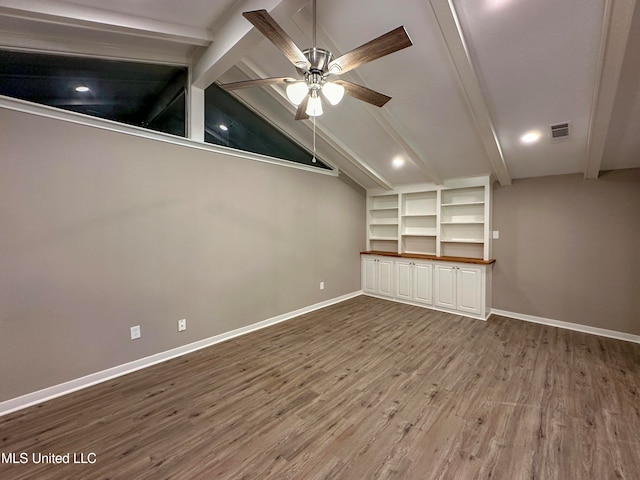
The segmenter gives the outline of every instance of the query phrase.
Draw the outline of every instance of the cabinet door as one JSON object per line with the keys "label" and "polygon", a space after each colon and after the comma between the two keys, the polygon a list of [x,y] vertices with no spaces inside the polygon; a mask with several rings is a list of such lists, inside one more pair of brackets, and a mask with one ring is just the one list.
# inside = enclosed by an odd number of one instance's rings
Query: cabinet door
{"label": "cabinet door", "polygon": [[430,264],[424,264],[416,263],[413,267],[412,283],[413,289],[413,300],[426,304],[431,305],[433,301],[432,296],[432,290],[433,266]]}
{"label": "cabinet door", "polygon": [[377,290],[379,294],[384,295],[393,296],[393,271],[394,261],[382,258],[377,262],[378,273],[378,277]]}
{"label": "cabinet door", "polygon": [[362,290],[373,293],[377,293],[377,261],[374,257],[368,256],[362,256],[362,272],[361,276],[362,282]]}
{"label": "cabinet door", "polygon": [[398,262],[394,263],[396,267],[395,271],[396,297],[407,300],[412,300],[412,267],[411,262]]}
{"label": "cabinet door", "polygon": [[436,306],[455,309],[456,307],[456,271],[454,266],[436,264],[434,272],[434,301]]}
{"label": "cabinet door", "polygon": [[457,269],[457,296],[457,309],[461,311],[481,315],[482,313],[482,268],[473,266],[459,266]]}

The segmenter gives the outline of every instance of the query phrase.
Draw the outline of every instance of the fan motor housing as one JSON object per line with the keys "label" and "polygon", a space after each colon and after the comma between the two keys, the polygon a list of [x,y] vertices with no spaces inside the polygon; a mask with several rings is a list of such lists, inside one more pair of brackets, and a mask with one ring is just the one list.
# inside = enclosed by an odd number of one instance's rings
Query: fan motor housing
{"label": "fan motor housing", "polygon": [[319,48],[311,48],[305,50],[302,52],[308,60],[311,65],[308,71],[303,69],[297,68],[298,72],[302,75],[305,75],[309,73],[316,73],[324,75],[327,73],[329,64],[333,59],[333,55],[327,50]]}

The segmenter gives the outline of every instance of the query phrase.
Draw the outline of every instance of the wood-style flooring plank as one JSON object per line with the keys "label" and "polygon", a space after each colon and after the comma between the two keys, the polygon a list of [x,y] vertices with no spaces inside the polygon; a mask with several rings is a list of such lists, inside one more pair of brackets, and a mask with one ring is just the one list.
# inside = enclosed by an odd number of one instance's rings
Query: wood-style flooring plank
{"label": "wood-style flooring plank", "polygon": [[640,345],[493,316],[488,322],[362,296],[0,418],[0,453],[35,454],[96,453],[96,464],[0,464],[0,479],[164,480],[235,479],[354,479],[445,480],[490,479],[637,480],[640,476]]}

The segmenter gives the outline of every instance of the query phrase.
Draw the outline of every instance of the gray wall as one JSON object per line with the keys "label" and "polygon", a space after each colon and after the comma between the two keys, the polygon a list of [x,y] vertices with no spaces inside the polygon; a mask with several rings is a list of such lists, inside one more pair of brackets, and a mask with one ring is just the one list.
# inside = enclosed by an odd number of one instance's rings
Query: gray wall
{"label": "gray wall", "polygon": [[[359,253],[365,246],[365,194],[334,177],[226,156],[25,114],[0,109],[0,401],[5,400],[276,316],[360,289]],[[129,326],[140,324],[143,338],[130,341]],[[188,331],[177,334],[177,319],[188,319]],[[319,281],[325,281],[326,290],[319,291]]]}
{"label": "gray wall", "polygon": [[494,187],[493,228],[500,231],[500,239],[492,241],[495,258],[493,308],[640,335],[640,169],[603,173],[598,180],[583,180],[581,174],[516,180],[510,187]]}

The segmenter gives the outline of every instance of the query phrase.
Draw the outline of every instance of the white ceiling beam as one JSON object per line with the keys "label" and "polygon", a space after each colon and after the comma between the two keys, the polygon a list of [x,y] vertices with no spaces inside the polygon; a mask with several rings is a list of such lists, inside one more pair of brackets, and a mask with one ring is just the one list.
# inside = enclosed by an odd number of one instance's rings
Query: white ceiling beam
{"label": "white ceiling beam", "polygon": [[263,9],[267,10],[274,19],[290,16],[305,5],[309,0],[246,0],[237,4],[227,17],[227,21],[221,25],[216,31],[213,38],[213,42],[199,58],[193,67],[192,81],[194,86],[204,89],[213,83],[223,74],[247,55],[249,51],[265,38],[261,33],[254,29],[251,23],[242,16],[242,12]]}
{"label": "white ceiling beam", "polygon": [[197,46],[207,46],[211,43],[212,35],[207,29],[187,26],[168,22],[160,21],[88,7],[60,2],[52,0],[0,0],[0,15],[34,21],[84,28],[101,31],[163,40]]}
{"label": "white ceiling beam", "polygon": [[84,42],[78,42],[63,36],[44,34],[38,34],[31,32],[11,30],[0,31],[0,45],[16,50],[35,51],[42,53],[50,52],[54,54],[62,52],[70,56],[77,55],[87,57],[93,57],[113,60],[150,62],[174,65],[189,66],[191,59],[191,47],[167,51],[166,49],[161,51],[157,48],[136,45],[132,48],[126,48],[120,43],[116,45],[104,43]]}
{"label": "white ceiling beam", "polygon": [[[316,135],[325,142],[344,158],[354,167],[381,188],[388,190],[394,189],[394,185],[388,180],[372,168],[355,153],[350,147],[340,140],[334,135],[327,131],[318,123],[316,123]],[[286,97],[286,94],[280,89],[271,86],[262,90],[267,93],[291,113],[292,122],[295,115],[296,110]],[[250,78],[259,78],[268,76],[258,66],[246,59],[235,66]],[[276,126],[300,143],[300,134],[294,131],[290,128],[291,124],[279,123],[274,122]],[[313,129],[313,125],[312,121],[299,121],[295,124],[304,126],[312,135]],[[274,117],[269,117],[273,121]],[[306,148],[311,148],[307,144]]]}
{"label": "white ceiling beam", "polygon": [[598,67],[591,107],[590,123],[587,144],[587,153],[584,174],[584,179],[597,179],[600,171],[621,72],[636,4],[636,0],[607,0],[605,4],[605,11],[601,33]]}
{"label": "white ceiling beam", "polygon": [[439,26],[457,75],[462,91],[472,115],[478,135],[484,146],[495,175],[501,185],[510,185],[512,180],[508,170],[496,132],[494,124],[480,82],[473,65],[455,8],[452,0],[429,0]]}
{"label": "white ceiling beam", "polygon": [[[403,129],[395,118],[387,108],[372,108],[366,109],[370,114],[404,152],[408,159],[418,167],[431,182],[438,184],[442,184],[442,177],[430,166],[425,154],[421,152],[409,134]],[[313,20],[307,11],[301,10],[299,13],[291,18],[292,22],[303,34],[312,31],[313,27]],[[316,25],[316,33],[321,42],[330,52],[339,52],[340,50],[327,33],[320,25]],[[367,86],[363,78],[357,72],[352,70],[349,74],[352,80],[364,86]]]}

